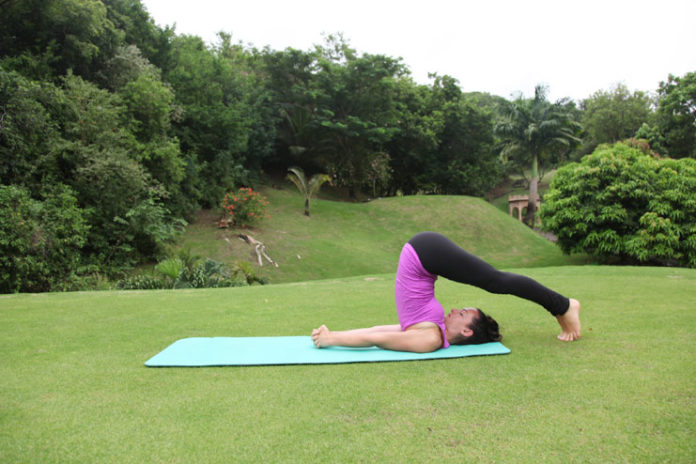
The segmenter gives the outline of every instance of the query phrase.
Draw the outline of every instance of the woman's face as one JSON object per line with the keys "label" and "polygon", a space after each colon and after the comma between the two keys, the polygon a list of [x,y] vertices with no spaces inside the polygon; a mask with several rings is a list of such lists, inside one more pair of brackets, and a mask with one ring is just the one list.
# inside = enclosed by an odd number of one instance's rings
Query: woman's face
{"label": "woman's face", "polygon": [[465,308],[461,309],[451,309],[451,312],[445,316],[445,322],[448,329],[455,333],[463,334],[469,336],[470,328],[472,324],[479,316],[479,311],[475,308]]}

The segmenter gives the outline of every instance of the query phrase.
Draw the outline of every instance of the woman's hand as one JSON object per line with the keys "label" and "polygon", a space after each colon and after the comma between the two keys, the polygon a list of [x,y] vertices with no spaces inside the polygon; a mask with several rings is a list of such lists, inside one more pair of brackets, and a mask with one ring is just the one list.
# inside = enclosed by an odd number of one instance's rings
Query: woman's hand
{"label": "woman's hand", "polygon": [[324,324],[318,328],[313,330],[311,337],[314,343],[317,348],[322,348],[330,345],[329,344],[328,339],[331,333],[328,328]]}

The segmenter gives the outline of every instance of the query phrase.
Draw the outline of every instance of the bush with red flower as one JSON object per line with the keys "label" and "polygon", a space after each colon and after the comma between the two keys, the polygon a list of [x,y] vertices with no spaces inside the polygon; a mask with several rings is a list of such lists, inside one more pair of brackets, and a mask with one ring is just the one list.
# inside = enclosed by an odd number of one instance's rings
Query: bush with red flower
{"label": "bush with red flower", "polygon": [[226,213],[227,217],[225,222],[238,227],[247,227],[259,223],[262,219],[270,217],[265,212],[266,207],[269,203],[265,197],[251,188],[243,187],[234,192],[230,192],[226,194],[222,202],[222,206]]}

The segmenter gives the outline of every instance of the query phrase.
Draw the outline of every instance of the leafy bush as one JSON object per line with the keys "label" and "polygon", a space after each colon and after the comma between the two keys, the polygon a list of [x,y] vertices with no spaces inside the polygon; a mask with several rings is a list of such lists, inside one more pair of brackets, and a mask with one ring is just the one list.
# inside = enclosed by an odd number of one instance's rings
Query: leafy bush
{"label": "leafy bush", "polygon": [[107,276],[94,269],[90,266],[84,266],[79,269],[79,274],[73,275],[59,284],[52,287],[51,291],[106,291],[113,290],[114,286],[113,282],[109,280]]}
{"label": "leafy bush", "polygon": [[119,280],[116,286],[118,289],[125,290],[140,290],[163,289],[167,288],[165,280],[158,276],[147,274],[139,274]]}
{"label": "leafy bush", "polygon": [[243,285],[243,283],[233,278],[236,274],[235,270],[230,270],[223,264],[211,259],[207,259],[202,263],[186,262],[180,258],[170,258],[159,263],[154,269],[163,276],[166,288],[207,288],[226,287]]}
{"label": "leafy bush", "polygon": [[557,235],[559,244],[564,252],[585,252],[605,260],[616,260],[625,263],[677,264],[696,268],[696,159],[660,159],[622,142],[611,146],[603,145],[577,163],[567,165],[558,170],[542,206],[542,217],[545,228]]}
{"label": "leafy bush", "polygon": [[117,151],[94,154],[92,159],[76,171],[77,175],[75,186],[79,197],[89,211],[88,219],[91,226],[89,241],[84,250],[90,261],[99,266],[102,271],[110,273],[133,266],[139,262],[146,261],[162,254],[163,247],[178,234],[185,222],[179,219],[173,218],[164,204],[164,198],[168,195],[161,187],[157,186],[141,165],[130,159],[126,153]]}
{"label": "leafy bush", "polygon": [[81,249],[85,245],[88,227],[71,189],[61,185],[56,185],[42,195],[43,202],[33,199],[26,188],[15,186],[0,186],[0,293],[48,291],[61,285],[64,281],[74,278],[81,262]]}
{"label": "leafy bush", "polygon": [[222,202],[222,206],[226,211],[230,221],[235,225],[241,227],[246,227],[256,224],[261,221],[264,217],[268,217],[265,213],[265,209],[268,203],[265,197],[249,188],[241,187],[236,193],[230,192],[226,194]]}
{"label": "leafy bush", "polygon": [[166,259],[157,264],[155,268],[156,274],[140,274],[125,278],[118,282],[117,289],[171,289],[194,288],[219,288],[249,285],[255,283],[266,284],[267,280],[256,275],[251,265],[245,262],[239,262],[236,266],[229,267],[222,263],[211,259],[206,259],[203,263],[199,263],[197,257],[192,257],[185,252],[177,257]]}

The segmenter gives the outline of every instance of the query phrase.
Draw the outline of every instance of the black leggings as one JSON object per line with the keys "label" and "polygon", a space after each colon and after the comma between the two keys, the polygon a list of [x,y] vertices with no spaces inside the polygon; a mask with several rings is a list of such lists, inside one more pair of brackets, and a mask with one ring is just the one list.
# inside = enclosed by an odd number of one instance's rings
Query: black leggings
{"label": "black leggings", "polygon": [[534,302],[542,306],[553,315],[563,315],[569,307],[569,299],[540,284],[529,277],[500,271],[479,258],[469,253],[441,234],[433,232],[421,232],[408,241],[416,252],[425,270],[433,274],[461,283],[472,285],[495,294],[511,294]]}

